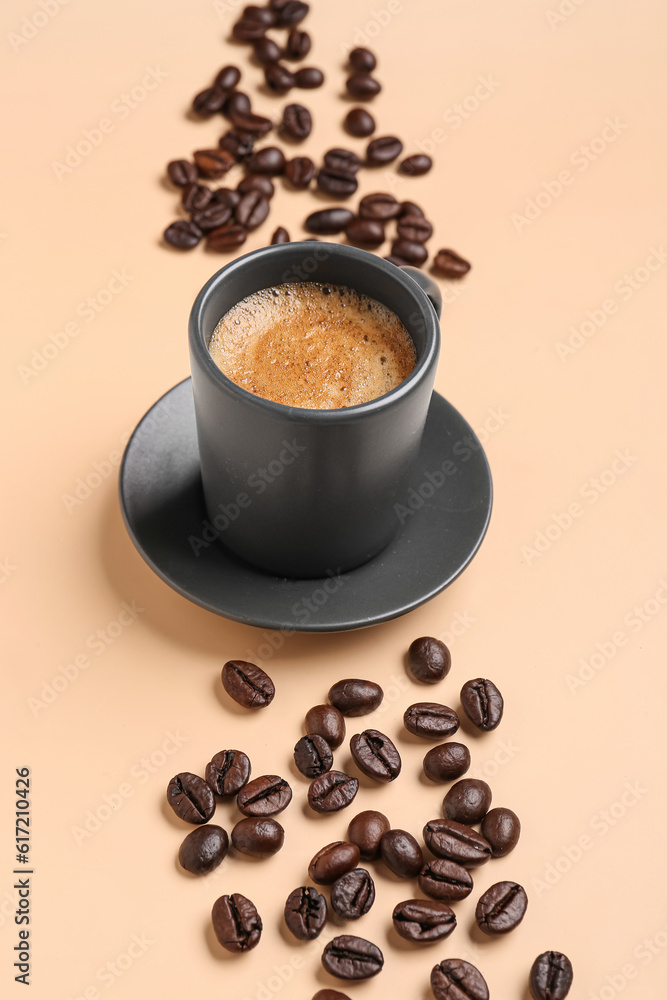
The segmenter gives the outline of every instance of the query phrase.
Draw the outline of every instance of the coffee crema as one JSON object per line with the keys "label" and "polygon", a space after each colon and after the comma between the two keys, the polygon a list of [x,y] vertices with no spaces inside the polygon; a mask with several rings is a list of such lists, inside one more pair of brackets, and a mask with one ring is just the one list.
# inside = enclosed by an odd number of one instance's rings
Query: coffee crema
{"label": "coffee crema", "polygon": [[252,293],[223,315],[212,334],[208,347],[213,360],[226,376],[249,392],[275,402],[303,408],[336,409],[364,403],[383,395],[398,386],[416,366],[416,353],[411,337],[400,319],[384,304],[349,287],[315,282],[289,282]]}

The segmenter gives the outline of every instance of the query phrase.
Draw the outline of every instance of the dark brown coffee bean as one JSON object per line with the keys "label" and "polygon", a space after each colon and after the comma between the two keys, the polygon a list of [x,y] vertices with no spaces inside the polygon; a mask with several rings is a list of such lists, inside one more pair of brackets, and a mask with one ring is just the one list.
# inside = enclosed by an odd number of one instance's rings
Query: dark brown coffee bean
{"label": "dark brown coffee bean", "polygon": [[235,223],[229,223],[221,227],[208,233],[206,243],[207,249],[218,252],[223,252],[234,249],[244,243],[248,234],[246,229],[242,226]]}
{"label": "dark brown coffee bean", "polygon": [[236,209],[235,213],[236,221],[249,230],[255,229],[265,220],[269,213],[269,201],[258,190],[252,190],[244,194]]}
{"label": "dark brown coffee bean", "polygon": [[206,782],[200,777],[190,772],[181,772],[172,778],[167,788],[167,801],[178,817],[188,823],[201,824],[208,822],[215,812],[215,799],[212,791]]}
{"label": "dark brown coffee bean", "polygon": [[324,989],[319,991],[313,996],[312,1000],[351,1000],[348,996],[336,990],[328,989]]}
{"label": "dark brown coffee bean", "polygon": [[339,709],[344,716],[355,717],[367,714],[378,708],[384,697],[384,692],[378,683],[354,678],[341,680],[334,684],[330,689],[328,694],[329,700],[333,706]]}
{"label": "dark brown coffee bean", "polygon": [[246,754],[237,750],[224,750],[215,754],[207,765],[205,775],[207,784],[217,794],[222,797],[236,795],[248,781],[251,773],[251,763]]}
{"label": "dark brown coffee bean", "polygon": [[399,218],[409,215],[424,217],[424,212],[420,206],[413,202],[409,201],[405,201],[400,204]]}
{"label": "dark brown coffee bean", "polygon": [[416,839],[407,831],[399,829],[390,829],[381,838],[380,848],[382,860],[395,875],[402,878],[415,878],[423,868],[424,863],[422,851]]}
{"label": "dark brown coffee bean", "polygon": [[303,941],[317,938],[325,926],[327,917],[327,905],[325,897],[314,888],[309,886],[302,886],[292,891],[288,897],[284,910],[284,918],[287,927],[296,938]]}
{"label": "dark brown coffee bean", "polygon": [[348,133],[356,137],[366,137],[372,134],[375,130],[376,125],[373,117],[363,108],[354,108],[349,111],[344,120],[344,127]]}
{"label": "dark brown coffee bean", "polygon": [[473,880],[468,871],[460,865],[448,859],[436,859],[427,863],[420,872],[418,880],[420,889],[427,895],[436,899],[450,901],[457,901],[467,897],[473,889]]}
{"label": "dark brown coffee bean", "polygon": [[256,58],[260,63],[265,65],[277,62],[283,56],[283,51],[277,43],[268,37],[262,37],[254,43],[253,49]]}
{"label": "dark brown coffee bean", "polygon": [[230,220],[232,213],[231,208],[223,203],[215,202],[203,209],[194,213],[191,220],[204,232],[220,227]]}
{"label": "dark brown coffee bean", "polygon": [[270,178],[264,175],[256,174],[247,174],[237,186],[237,192],[242,196],[252,191],[259,192],[262,196],[268,200],[272,199],[275,190],[274,186]]}
{"label": "dark brown coffee bean", "polygon": [[361,159],[353,151],[342,148],[334,148],[327,151],[324,155],[324,168],[329,171],[335,174],[350,175],[355,175],[361,167]]}
{"label": "dark brown coffee bean", "polygon": [[228,92],[232,91],[238,84],[241,78],[241,72],[235,65],[227,65],[220,70],[216,76],[215,83],[221,89]]}
{"label": "dark brown coffee bean", "polygon": [[331,905],[335,913],[340,917],[350,920],[358,919],[370,910],[375,900],[375,884],[370,874],[366,869],[358,868],[339,877],[332,885],[330,897]]}
{"label": "dark brown coffee bean", "polygon": [[429,942],[441,940],[449,936],[456,927],[456,917],[453,911],[445,902],[411,899],[397,904],[393,911],[392,917],[394,928],[399,935],[409,941],[422,942]]}
{"label": "dark brown coffee bean", "polygon": [[227,833],[222,827],[211,824],[206,824],[195,829],[186,836],[179,850],[178,859],[181,866],[187,871],[193,874],[206,874],[218,867],[225,857],[229,848],[229,839]]}
{"label": "dark brown coffee bean", "polygon": [[273,92],[277,94],[286,94],[295,84],[295,76],[287,67],[279,63],[271,63],[265,67],[264,76],[267,87]]}
{"label": "dark brown coffee bean", "polygon": [[285,168],[286,161],[282,150],[274,146],[269,146],[261,149],[251,156],[247,163],[247,169],[252,173],[271,176],[275,176],[282,174]]}
{"label": "dark brown coffee bean", "polygon": [[284,830],[280,823],[271,817],[248,817],[239,821],[232,830],[231,838],[234,848],[241,853],[255,858],[266,858],[276,853],[282,848],[284,841]]}
{"label": "dark brown coffee bean", "polygon": [[273,127],[272,121],[265,117],[247,112],[233,111],[230,116],[233,124],[235,128],[258,136],[264,135],[271,131]]}
{"label": "dark brown coffee bean", "polygon": [[310,185],[315,173],[315,166],[312,160],[308,157],[294,157],[285,165],[285,175],[290,184],[297,189],[301,190],[305,189]]}
{"label": "dark brown coffee bean", "polygon": [[314,778],[331,769],[333,762],[333,753],[327,742],[320,736],[313,734],[301,737],[294,749],[294,760],[297,768],[305,777]]}
{"label": "dark brown coffee bean", "polygon": [[435,683],[441,680],[448,674],[451,667],[451,655],[447,646],[438,639],[431,637],[422,637],[413,641],[409,648],[407,656],[407,666],[414,679],[423,683]]}
{"label": "dark brown coffee bean", "polygon": [[289,1],[281,5],[277,12],[277,27],[285,27],[293,25],[303,20],[308,13],[309,9],[309,5],[298,0],[287,0]]}
{"label": "dark brown coffee bean", "polygon": [[348,980],[360,980],[372,977],[381,971],[384,963],[384,958],[380,949],[368,940],[350,935],[342,935],[333,939],[326,945],[322,957],[322,964],[326,972],[336,977]]}
{"label": "dark brown coffee bean", "polygon": [[212,191],[208,186],[195,183],[191,183],[182,189],[181,205],[189,213],[199,211],[204,208],[211,202],[212,196]]}
{"label": "dark brown coffee bean", "polygon": [[406,729],[413,734],[425,739],[442,739],[454,735],[458,730],[460,723],[457,713],[447,706],[437,703],[423,702],[411,705],[404,714],[403,718]]}
{"label": "dark brown coffee bean", "polygon": [[535,960],[530,971],[530,994],[533,1000],[565,1000],[570,990],[574,978],[572,965],[567,956],[560,952],[550,951],[539,955]]}
{"label": "dark brown coffee bean", "polygon": [[375,97],[381,91],[381,84],[367,72],[357,71],[352,74],[346,81],[346,88],[349,94],[356,99],[361,100],[369,100]]}
{"label": "dark brown coffee bean", "polygon": [[191,249],[198,245],[202,237],[202,233],[194,223],[183,220],[178,220],[168,226],[163,235],[166,242],[177,249]]}
{"label": "dark brown coffee bean", "polygon": [[237,205],[240,200],[241,196],[238,192],[228,188],[219,188],[213,192],[212,201],[219,203],[226,204],[234,211]]}
{"label": "dark brown coffee bean", "polygon": [[331,885],[341,876],[354,869],[358,866],[360,858],[360,851],[358,846],[352,842],[338,841],[327,845],[323,848],[311,859],[308,869],[309,877],[318,884]]}
{"label": "dark brown coffee bean", "polygon": [[481,973],[472,964],[460,959],[447,959],[434,967],[431,974],[431,987],[436,1000],[489,1000],[489,991],[485,980]]}
{"label": "dark brown coffee bean", "polygon": [[[492,799],[492,790],[485,781],[478,779],[463,779],[454,783],[445,796],[443,802],[443,814],[445,818],[468,825],[473,825],[480,822],[489,810]],[[488,839],[482,829],[482,834]]]}
{"label": "dark brown coffee bean", "polygon": [[371,140],[367,147],[366,154],[366,163],[370,166],[383,166],[389,164],[399,156],[403,149],[403,144],[399,139],[393,136],[384,136]]}
{"label": "dark brown coffee bean", "polygon": [[512,851],[518,842],[521,830],[521,824],[517,815],[508,808],[499,807],[490,810],[482,820],[481,833],[491,845],[493,857],[503,857]]}
{"label": "dark brown coffee bean", "polygon": [[358,186],[358,181],[354,176],[346,175],[337,175],[329,171],[324,170],[320,170],[317,176],[317,185],[320,190],[332,196],[348,197],[356,191]]}
{"label": "dark brown coffee bean", "polygon": [[223,107],[223,113],[230,117],[239,114],[243,115],[250,114],[251,110],[251,104],[249,96],[245,93],[240,91],[234,91],[229,94]]}
{"label": "dark brown coffee bean", "polygon": [[465,683],[460,694],[462,707],[470,720],[477,728],[483,731],[490,731],[496,728],[502,719],[504,703],[501,693],[495,685],[490,680],[482,678],[476,678]]}
{"label": "dark brown coffee bean", "polygon": [[394,218],[398,215],[400,208],[399,204],[393,195],[386,193],[376,193],[368,195],[361,199],[358,210],[359,218],[365,219],[377,220],[383,222]]}
{"label": "dark brown coffee bean", "polygon": [[232,35],[235,40],[244,43],[251,43],[263,37],[267,29],[266,25],[260,21],[248,18],[242,18],[233,25],[232,31]]}
{"label": "dark brown coffee bean", "polygon": [[[320,235],[331,235],[343,231],[345,228],[354,217],[353,213],[350,210],[342,208],[330,208],[320,210],[310,214],[305,221],[304,226],[308,232]],[[346,712],[343,714],[350,714]]]}
{"label": "dark brown coffee bean", "polygon": [[289,232],[283,227],[278,227],[274,232],[271,239],[271,245],[275,245],[290,242]]}
{"label": "dark brown coffee bean", "polygon": [[435,782],[444,782],[453,780],[460,777],[469,770],[471,761],[469,750],[465,745],[457,742],[449,742],[434,747],[425,755],[423,763],[424,774],[431,780]]}
{"label": "dark brown coffee bean", "polygon": [[481,896],[476,908],[475,915],[478,927],[488,935],[497,935],[507,933],[517,927],[524,917],[528,903],[527,895],[523,887],[519,884],[507,881],[502,881],[493,885]]}
{"label": "dark brown coffee bean", "polygon": [[237,806],[242,813],[247,816],[271,816],[283,811],[289,804],[292,798],[292,789],[286,780],[276,775],[263,775],[254,779],[244,786],[237,796]]}
{"label": "dark brown coffee bean", "polygon": [[346,228],[345,232],[348,240],[352,244],[368,248],[376,248],[384,242],[385,236],[383,224],[379,221],[371,219],[363,219],[359,218],[351,221]]}
{"label": "dark brown coffee bean", "polygon": [[478,833],[472,828],[448,819],[436,819],[428,822],[424,828],[423,835],[427,847],[436,857],[449,859],[467,868],[477,866],[486,863],[492,856],[490,844]]}
{"label": "dark brown coffee bean", "polygon": [[214,932],[219,943],[228,951],[236,953],[248,951],[256,946],[260,939],[262,930],[262,922],[256,908],[252,902],[240,893],[235,893],[230,896],[224,895],[215,901],[212,910],[212,920]]}
{"label": "dark brown coffee bean", "polygon": [[413,154],[402,160],[398,167],[399,173],[409,176],[420,176],[426,173],[431,169],[433,162],[431,158],[425,154]]}
{"label": "dark brown coffee bean", "polygon": [[329,705],[317,705],[308,711],[305,718],[305,726],[307,734],[316,734],[322,736],[333,749],[337,748],[344,742],[346,731],[345,721],[341,711]]}
{"label": "dark brown coffee bean", "polygon": [[248,134],[238,132],[234,130],[230,130],[221,136],[218,143],[220,148],[228,150],[239,163],[252,154],[254,143],[254,137]]}
{"label": "dark brown coffee bean", "polygon": [[408,261],[395,255],[386,255],[383,259],[388,261],[398,267],[404,267],[408,265]]}
{"label": "dark brown coffee bean", "polygon": [[398,239],[393,242],[391,246],[392,254],[399,256],[413,265],[420,266],[428,259],[428,253],[425,247],[421,244],[404,239]]}
{"label": "dark brown coffee bean", "polygon": [[409,241],[423,244],[432,236],[433,230],[432,224],[422,216],[415,216],[405,215],[400,218],[397,223],[397,234],[400,238],[409,240]]}
{"label": "dark brown coffee bean", "polygon": [[456,279],[461,277],[467,273],[471,268],[470,263],[451,250],[443,249],[436,254],[433,264],[435,270],[444,276],[451,279]]}
{"label": "dark brown coffee bean", "polygon": [[288,36],[285,51],[285,58],[296,61],[305,57],[309,52],[311,48],[311,39],[309,34],[305,31],[293,27]]}
{"label": "dark brown coffee bean", "polygon": [[305,67],[298,70],[294,75],[294,82],[297,87],[303,89],[313,89],[322,86],[324,80],[324,76],[321,70],[315,67]]}
{"label": "dark brown coffee bean", "polygon": [[[274,698],[275,688],[270,678],[262,668],[250,662],[241,660],[230,660],[225,663],[222,669],[222,683],[229,696],[241,706],[250,709],[259,709],[268,706]],[[242,198],[238,208],[243,203]],[[243,225],[242,220],[238,220]]]}
{"label": "dark brown coffee bean", "polygon": [[312,118],[308,109],[301,105],[297,104],[290,104],[285,107],[282,118],[282,124],[286,132],[293,138],[300,140],[307,138],[310,134],[312,130]]}
{"label": "dark brown coffee bean", "polygon": [[372,810],[367,810],[360,813],[351,820],[348,829],[348,840],[359,848],[361,859],[368,861],[379,859],[381,851],[380,844],[383,835],[390,830],[390,823],[386,816],[380,812]]}
{"label": "dark brown coffee bean", "polygon": [[209,178],[219,178],[229,171],[236,161],[233,155],[226,149],[213,149],[199,150],[194,152],[193,156],[199,172],[203,176]]}
{"label": "dark brown coffee bean", "polygon": [[375,55],[370,50],[361,47],[357,47],[350,52],[349,57],[350,66],[355,70],[365,72],[371,72],[376,68],[377,62]]}
{"label": "dark brown coffee bean", "polygon": [[260,7],[255,5],[251,5],[244,8],[241,17],[246,20],[253,20],[263,24],[267,29],[276,25],[276,16],[275,12],[265,7]]}
{"label": "dark brown coffee bean", "polygon": [[228,95],[221,87],[213,86],[205,89],[195,96],[192,102],[192,110],[198,115],[202,117],[209,117],[214,114],[221,111]]}
{"label": "dark brown coffee bean", "polygon": [[198,177],[196,166],[189,161],[182,159],[169,162],[167,166],[167,174],[172,184],[178,187],[184,187],[197,181]]}
{"label": "dark brown coffee bean", "polygon": [[401,772],[401,761],[400,754],[391,740],[385,734],[373,729],[369,729],[352,737],[350,747],[353,759],[361,771],[366,775],[380,782],[386,782],[393,781]]}
{"label": "dark brown coffee bean", "polygon": [[337,811],[348,806],[356,796],[359,784],[357,779],[337,770],[331,770],[316,778],[311,784],[308,793],[308,801],[310,806],[314,811],[324,813]]}

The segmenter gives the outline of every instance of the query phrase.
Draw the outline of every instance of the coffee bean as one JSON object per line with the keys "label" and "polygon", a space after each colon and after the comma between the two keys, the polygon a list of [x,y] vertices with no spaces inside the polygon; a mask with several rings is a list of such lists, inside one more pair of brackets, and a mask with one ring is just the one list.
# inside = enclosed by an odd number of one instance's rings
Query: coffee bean
{"label": "coffee bean", "polygon": [[414,679],[423,683],[435,683],[441,680],[448,674],[451,667],[451,655],[447,646],[438,639],[431,637],[422,637],[413,641],[408,650],[407,659],[408,668]]}
{"label": "coffee bean", "polygon": [[348,133],[356,137],[366,137],[370,135],[374,132],[376,127],[374,118],[363,108],[352,108],[345,117],[343,124]]}
{"label": "coffee bean", "polygon": [[519,884],[507,881],[503,881],[492,885],[480,898],[476,907],[475,916],[479,928],[487,934],[496,935],[507,933],[517,927],[524,917],[528,903],[527,895],[523,887]]}
{"label": "coffee bean", "polygon": [[[333,749],[337,748],[344,742],[346,731],[345,721],[341,711],[329,705],[317,705],[308,711],[305,718],[305,726],[307,734],[316,734],[322,736]],[[336,209],[334,211],[348,211]]]}
{"label": "coffee bean", "polygon": [[295,84],[295,76],[287,67],[279,63],[271,63],[265,67],[264,76],[267,87],[273,92],[279,94],[286,94]]}
{"label": "coffee bean", "polygon": [[199,824],[209,822],[215,811],[215,800],[212,790],[202,778],[190,772],[181,772],[170,780],[167,791],[167,801],[178,817],[188,823]]}
{"label": "coffee bean", "polygon": [[223,203],[215,202],[203,209],[194,213],[192,217],[192,222],[203,232],[209,231],[225,224],[231,218],[232,212],[231,208]]}
{"label": "coffee bean", "polygon": [[227,65],[220,70],[216,76],[215,81],[215,85],[228,92],[233,90],[238,84],[241,78],[241,72],[235,65]]}
{"label": "coffee bean", "polygon": [[459,278],[466,274],[471,268],[470,263],[453,251],[446,249],[442,249],[436,254],[433,264],[435,270],[444,276],[453,279]]}
{"label": "coffee bean", "polygon": [[431,973],[431,987],[436,1000],[489,1000],[489,991],[485,980],[481,973],[472,964],[460,959],[447,959],[434,967]]}
{"label": "coffee bean", "polygon": [[384,136],[371,140],[367,147],[366,154],[366,163],[371,166],[382,166],[390,163],[400,155],[403,149],[403,144],[399,139],[393,136]]}
{"label": "coffee bean", "polygon": [[304,89],[312,89],[320,87],[324,81],[324,76],[321,70],[315,67],[305,67],[298,70],[294,75],[294,80],[296,87]]}
{"label": "coffee bean", "polygon": [[433,230],[431,223],[422,216],[411,215],[405,215],[400,218],[397,223],[397,234],[400,238],[409,240],[409,241],[423,244],[432,236]]}
{"label": "coffee bean", "polygon": [[[222,682],[225,689],[232,699],[243,707],[250,709],[264,708],[270,704],[275,694],[274,684],[262,668],[250,662],[241,660],[230,660],[225,663],[222,669]],[[238,208],[242,203],[242,198]]]}
{"label": "coffee bean", "polygon": [[234,211],[240,200],[241,196],[238,192],[228,188],[219,188],[213,192],[212,201],[228,205],[233,211]]}
{"label": "coffee bean", "polygon": [[214,251],[227,251],[242,245],[245,241],[248,235],[247,231],[243,226],[233,223],[229,223],[221,227],[208,233],[206,243],[207,249]]}
{"label": "coffee bean", "polygon": [[244,43],[251,43],[263,37],[268,27],[260,21],[249,18],[242,18],[234,24],[232,30],[232,35],[235,40]]}
{"label": "coffee bean", "polygon": [[308,109],[301,105],[297,104],[290,104],[285,107],[282,118],[282,124],[284,128],[291,137],[300,140],[307,138],[310,134],[312,130],[312,118]]}
{"label": "coffee bean", "polygon": [[354,176],[346,175],[338,175],[326,170],[320,170],[317,176],[317,186],[323,192],[332,196],[347,197],[354,193],[357,190],[358,182]]}
{"label": "coffee bean", "polygon": [[574,976],[571,962],[563,953],[552,951],[539,955],[535,960],[530,971],[530,994],[533,1000],[565,1000],[572,985]]}
{"label": "coffee bean", "polygon": [[189,161],[182,159],[169,162],[167,166],[167,171],[168,177],[172,184],[178,187],[184,187],[197,181],[198,175],[195,165]]}
{"label": "coffee bean", "polygon": [[309,9],[309,5],[298,0],[289,0],[286,3],[281,5],[277,12],[277,27],[285,27],[293,25],[303,20],[308,13]]}
{"label": "coffee bean", "polygon": [[394,927],[397,933],[406,940],[418,942],[429,942],[441,940],[449,936],[455,928],[457,921],[453,910],[443,902],[415,899],[411,899],[397,904],[393,911],[392,918]]}
{"label": "coffee bean", "polygon": [[267,37],[262,37],[254,43],[253,49],[256,59],[262,64],[268,64],[275,63],[283,56],[283,50],[271,39]]}
{"label": "coffee bean", "polygon": [[[445,818],[468,825],[473,825],[480,822],[489,810],[492,798],[492,790],[485,781],[478,779],[463,779],[454,783],[445,796],[443,802],[443,814]],[[486,834],[482,829],[482,833],[488,841]]]}
{"label": "coffee bean", "polygon": [[426,249],[422,244],[404,239],[398,239],[393,242],[391,246],[392,254],[396,254],[413,265],[420,266],[428,259],[428,253]]}
{"label": "coffee bean", "polygon": [[402,878],[414,878],[421,872],[424,863],[422,851],[416,839],[407,831],[399,829],[391,829],[382,836],[380,846],[382,860],[395,875]]}
{"label": "coffee bean", "polygon": [[403,201],[400,206],[399,217],[403,217],[409,215],[414,215],[424,217],[424,212],[420,206],[413,202],[409,201]]}
{"label": "coffee bean", "polygon": [[207,149],[195,151],[193,156],[199,172],[203,176],[209,178],[219,178],[229,171],[236,161],[234,157],[228,150],[222,149]]}
{"label": "coffee bean", "polygon": [[358,210],[359,218],[364,219],[378,220],[382,222],[395,218],[400,210],[399,204],[393,195],[386,193],[377,193],[367,195],[360,201]]}
{"label": "coffee bean", "polygon": [[215,901],[212,910],[212,920],[214,932],[219,943],[228,951],[236,953],[248,951],[256,946],[259,942],[262,930],[262,922],[256,908],[252,902],[240,893],[235,893],[230,896],[224,895]]}
{"label": "coffee bean", "polygon": [[325,813],[337,811],[348,806],[356,796],[359,784],[357,779],[337,770],[331,770],[313,780],[308,791],[308,801],[311,808],[318,812]]}
{"label": "coffee bean", "polygon": [[458,778],[469,770],[471,760],[468,748],[463,744],[456,742],[448,742],[432,748],[424,757],[423,768],[425,775],[434,782],[444,782]]}
{"label": "coffee bean", "polygon": [[384,963],[384,958],[380,949],[368,940],[350,935],[341,935],[333,939],[326,945],[322,957],[322,964],[326,972],[339,978],[350,980],[360,980],[372,977],[381,971]]}
{"label": "coffee bean", "polygon": [[427,154],[413,154],[402,160],[398,167],[399,173],[409,176],[420,176],[428,172],[431,168],[433,164],[432,160]]}
{"label": "coffee bean", "polygon": [[315,174],[315,166],[312,160],[308,157],[295,157],[286,163],[285,170],[285,175],[290,184],[297,189],[303,190],[309,186]]}
{"label": "coffee bean", "polygon": [[309,886],[303,886],[293,890],[288,897],[284,910],[284,917],[287,927],[296,938],[303,941],[317,938],[325,926],[327,917],[327,905],[325,897],[314,888]]}
{"label": "coffee bean", "polygon": [[265,117],[247,112],[233,111],[230,116],[233,124],[235,128],[258,136],[264,135],[271,131],[273,127],[272,121]]}
{"label": "coffee bean", "polygon": [[353,219],[348,225],[345,230],[346,236],[350,243],[368,248],[376,248],[384,242],[385,236],[384,228],[381,222],[373,219]]}
{"label": "coffee bean", "polygon": [[324,989],[319,991],[313,996],[312,1000],[351,1000],[348,996],[336,990],[328,989]]}
{"label": "coffee bean", "polygon": [[[272,199],[275,189],[273,184],[268,176],[257,174],[247,174],[237,186],[237,192],[242,196],[252,191],[259,192],[262,196],[268,200]],[[241,197],[238,198],[240,203]]]}
{"label": "coffee bean", "polygon": [[271,238],[271,245],[275,245],[290,242],[289,232],[283,227],[278,227],[274,232]]}
{"label": "coffee bean", "polygon": [[263,24],[267,29],[276,25],[276,16],[273,10],[262,7],[252,5],[244,8],[241,17],[247,20],[254,20]]}
{"label": "coffee bean", "polygon": [[346,88],[349,94],[356,99],[361,100],[369,100],[375,97],[381,91],[381,84],[368,73],[356,71],[346,80]]}
{"label": "coffee bean", "polygon": [[166,242],[177,249],[191,249],[198,245],[202,237],[202,232],[194,223],[183,220],[178,220],[168,226],[163,235]]}
{"label": "coffee bean", "polygon": [[181,205],[189,213],[199,211],[204,208],[211,202],[212,196],[212,191],[208,186],[195,183],[191,183],[182,189]]}
{"label": "coffee bean", "polygon": [[350,747],[353,759],[359,768],[365,775],[381,782],[393,781],[401,772],[401,761],[400,754],[391,740],[385,734],[373,729],[369,729],[352,737]]}
{"label": "coffee bean", "polygon": [[512,851],[518,842],[521,830],[521,824],[517,815],[511,809],[499,807],[490,810],[482,820],[481,833],[491,845],[493,857],[503,857]]}
{"label": "coffee bean", "polygon": [[408,707],[403,716],[405,728],[413,734],[425,739],[440,739],[452,736],[457,732],[460,724],[457,713],[447,706],[437,703],[422,702],[414,704]]}
{"label": "coffee bean", "polygon": [[271,817],[248,817],[239,821],[232,830],[231,838],[234,848],[241,853],[255,858],[266,858],[276,853],[282,848],[284,841],[284,830],[280,823]]}
{"label": "coffee bean", "polygon": [[234,130],[229,130],[220,137],[218,144],[220,148],[228,150],[233,155],[237,162],[241,162],[252,154],[254,143],[254,137],[248,134],[238,132]]}
{"label": "coffee bean", "polygon": [[309,34],[294,27],[288,35],[285,51],[285,58],[292,60],[299,60],[305,57],[309,52],[311,48],[311,39]]}
{"label": "coffee bean", "polygon": [[380,812],[372,810],[367,810],[360,813],[351,820],[348,829],[348,840],[359,848],[361,860],[377,860],[380,856],[380,844],[383,835],[390,830],[390,823],[386,816]]}
{"label": "coffee bean", "polygon": [[216,869],[226,856],[229,846],[229,839],[227,833],[222,827],[211,824],[206,824],[195,829],[186,836],[179,850],[178,859],[181,866],[187,871],[194,874],[205,874]]}
{"label": "coffee bean", "polygon": [[333,752],[325,740],[316,734],[303,736],[294,747],[294,760],[297,768],[305,777],[314,778],[331,769],[333,762]]}
{"label": "coffee bean", "polygon": [[477,866],[485,863],[492,857],[491,846],[483,836],[470,827],[448,819],[436,819],[428,822],[424,828],[423,834],[425,843],[428,848],[436,857],[448,859],[467,868]]}
{"label": "coffee bean", "polygon": [[462,707],[470,720],[477,728],[483,731],[490,731],[496,728],[502,719],[504,703],[501,693],[495,685],[490,680],[482,678],[476,678],[465,683],[460,694]]}
{"label": "coffee bean", "polygon": [[251,102],[249,97],[246,93],[239,91],[233,91],[228,96],[223,109],[223,113],[230,117],[239,114],[243,115],[250,114],[251,110]]}
{"label": "coffee bean", "polygon": [[404,267],[408,265],[408,261],[407,261],[402,258],[395,255],[386,255],[383,259],[388,261],[398,267]]}
{"label": "coffee bean", "polygon": [[247,169],[252,173],[271,176],[275,176],[282,174],[285,168],[286,161],[282,150],[274,146],[269,146],[261,149],[251,156],[247,163]]}
{"label": "coffee bean", "polygon": [[377,709],[383,700],[384,693],[380,685],[374,682],[355,678],[340,680],[330,688],[328,695],[330,703],[341,711],[343,715],[354,717],[365,715]]}
{"label": "coffee bean", "polygon": [[420,889],[427,895],[435,899],[451,901],[457,901],[467,897],[473,889],[473,881],[471,876],[465,868],[451,860],[438,858],[427,863],[420,872],[418,880]]}
{"label": "coffee bean", "polygon": [[352,920],[358,919],[369,911],[375,901],[375,884],[370,874],[366,869],[358,868],[339,877],[332,885],[330,897],[331,905],[335,913],[342,918]]}
{"label": "coffee bean", "polygon": [[221,797],[236,795],[248,781],[251,773],[251,763],[246,754],[237,750],[224,750],[215,754],[207,765],[205,773],[206,781],[210,788]]}
{"label": "coffee bean", "polygon": [[276,775],[263,775],[254,779],[245,785],[237,795],[237,806],[242,813],[247,816],[269,816],[274,815],[284,810],[292,799],[292,789],[286,780]]}
{"label": "coffee bean", "polygon": [[304,226],[308,232],[320,235],[331,235],[342,231],[354,217],[353,213],[350,210],[342,208],[331,208],[320,210],[310,214],[305,221]]}
{"label": "coffee bean", "polygon": [[350,150],[342,148],[334,148],[327,151],[324,155],[324,168],[329,171],[335,174],[350,175],[355,175],[361,167],[361,160],[357,154]]}
{"label": "coffee bean", "polygon": [[311,859],[308,869],[309,877],[318,884],[329,885],[336,881],[339,877],[356,868],[360,859],[360,851],[358,846],[351,842],[338,841],[327,845],[323,848]]}
{"label": "coffee bean", "polygon": [[352,50],[349,55],[349,62],[351,67],[355,70],[365,72],[371,72],[376,68],[377,62],[375,55],[369,50],[365,48],[359,47]]}
{"label": "coffee bean", "polygon": [[192,102],[192,110],[198,115],[202,117],[209,117],[214,114],[221,111],[228,95],[223,89],[217,86],[212,86],[205,89],[196,95]]}

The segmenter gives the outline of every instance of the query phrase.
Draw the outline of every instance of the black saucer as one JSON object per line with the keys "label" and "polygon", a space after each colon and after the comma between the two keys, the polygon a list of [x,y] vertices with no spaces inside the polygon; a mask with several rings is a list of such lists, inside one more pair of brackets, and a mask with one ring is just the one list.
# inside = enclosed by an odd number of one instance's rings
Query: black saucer
{"label": "black saucer", "polygon": [[[206,515],[201,485],[191,382],[189,377],[166,393],[141,420],[127,445],[120,473],[120,498],[123,515],[131,538],[144,559],[165,582],[189,600],[217,614],[250,625],[279,630],[321,632],[355,629],[393,619],[423,604],[448,586],[465,568],[478,550],[489,523],[492,499],[491,473],[480,442],[464,418],[443,398],[434,392],[412,483],[414,492],[405,497],[401,514],[404,521],[391,545],[372,561],[337,578],[291,580],[270,576],[239,559],[215,539],[196,556],[188,539],[201,537]],[[417,509],[410,511],[409,499]]]}

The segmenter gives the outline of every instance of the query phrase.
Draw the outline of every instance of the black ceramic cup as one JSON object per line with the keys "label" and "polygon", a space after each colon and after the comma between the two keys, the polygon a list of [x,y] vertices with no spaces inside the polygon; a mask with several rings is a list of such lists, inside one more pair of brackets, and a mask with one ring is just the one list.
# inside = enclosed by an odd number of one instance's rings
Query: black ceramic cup
{"label": "black ceramic cup", "polygon": [[[439,352],[440,291],[434,281],[412,268],[404,270],[370,253],[347,245],[314,241],[268,246],[236,259],[216,273],[201,290],[191,311],[189,328],[192,380],[203,488],[210,524],[223,544],[244,559],[270,573],[291,578],[323,577],[355,568],[382,552],[400,526],[392,505],[406,492],[411,465],[417,454],[431,398]],[[221,316],[250,293],[290,281],[314,281],[345,285],[385,303],[403,322],[414,341],[418,361],[412,373],[395,389],[366,403],[334,410],[306,409],[284,405],[256,396],[231,381],[214,363],[206,346]]]}

